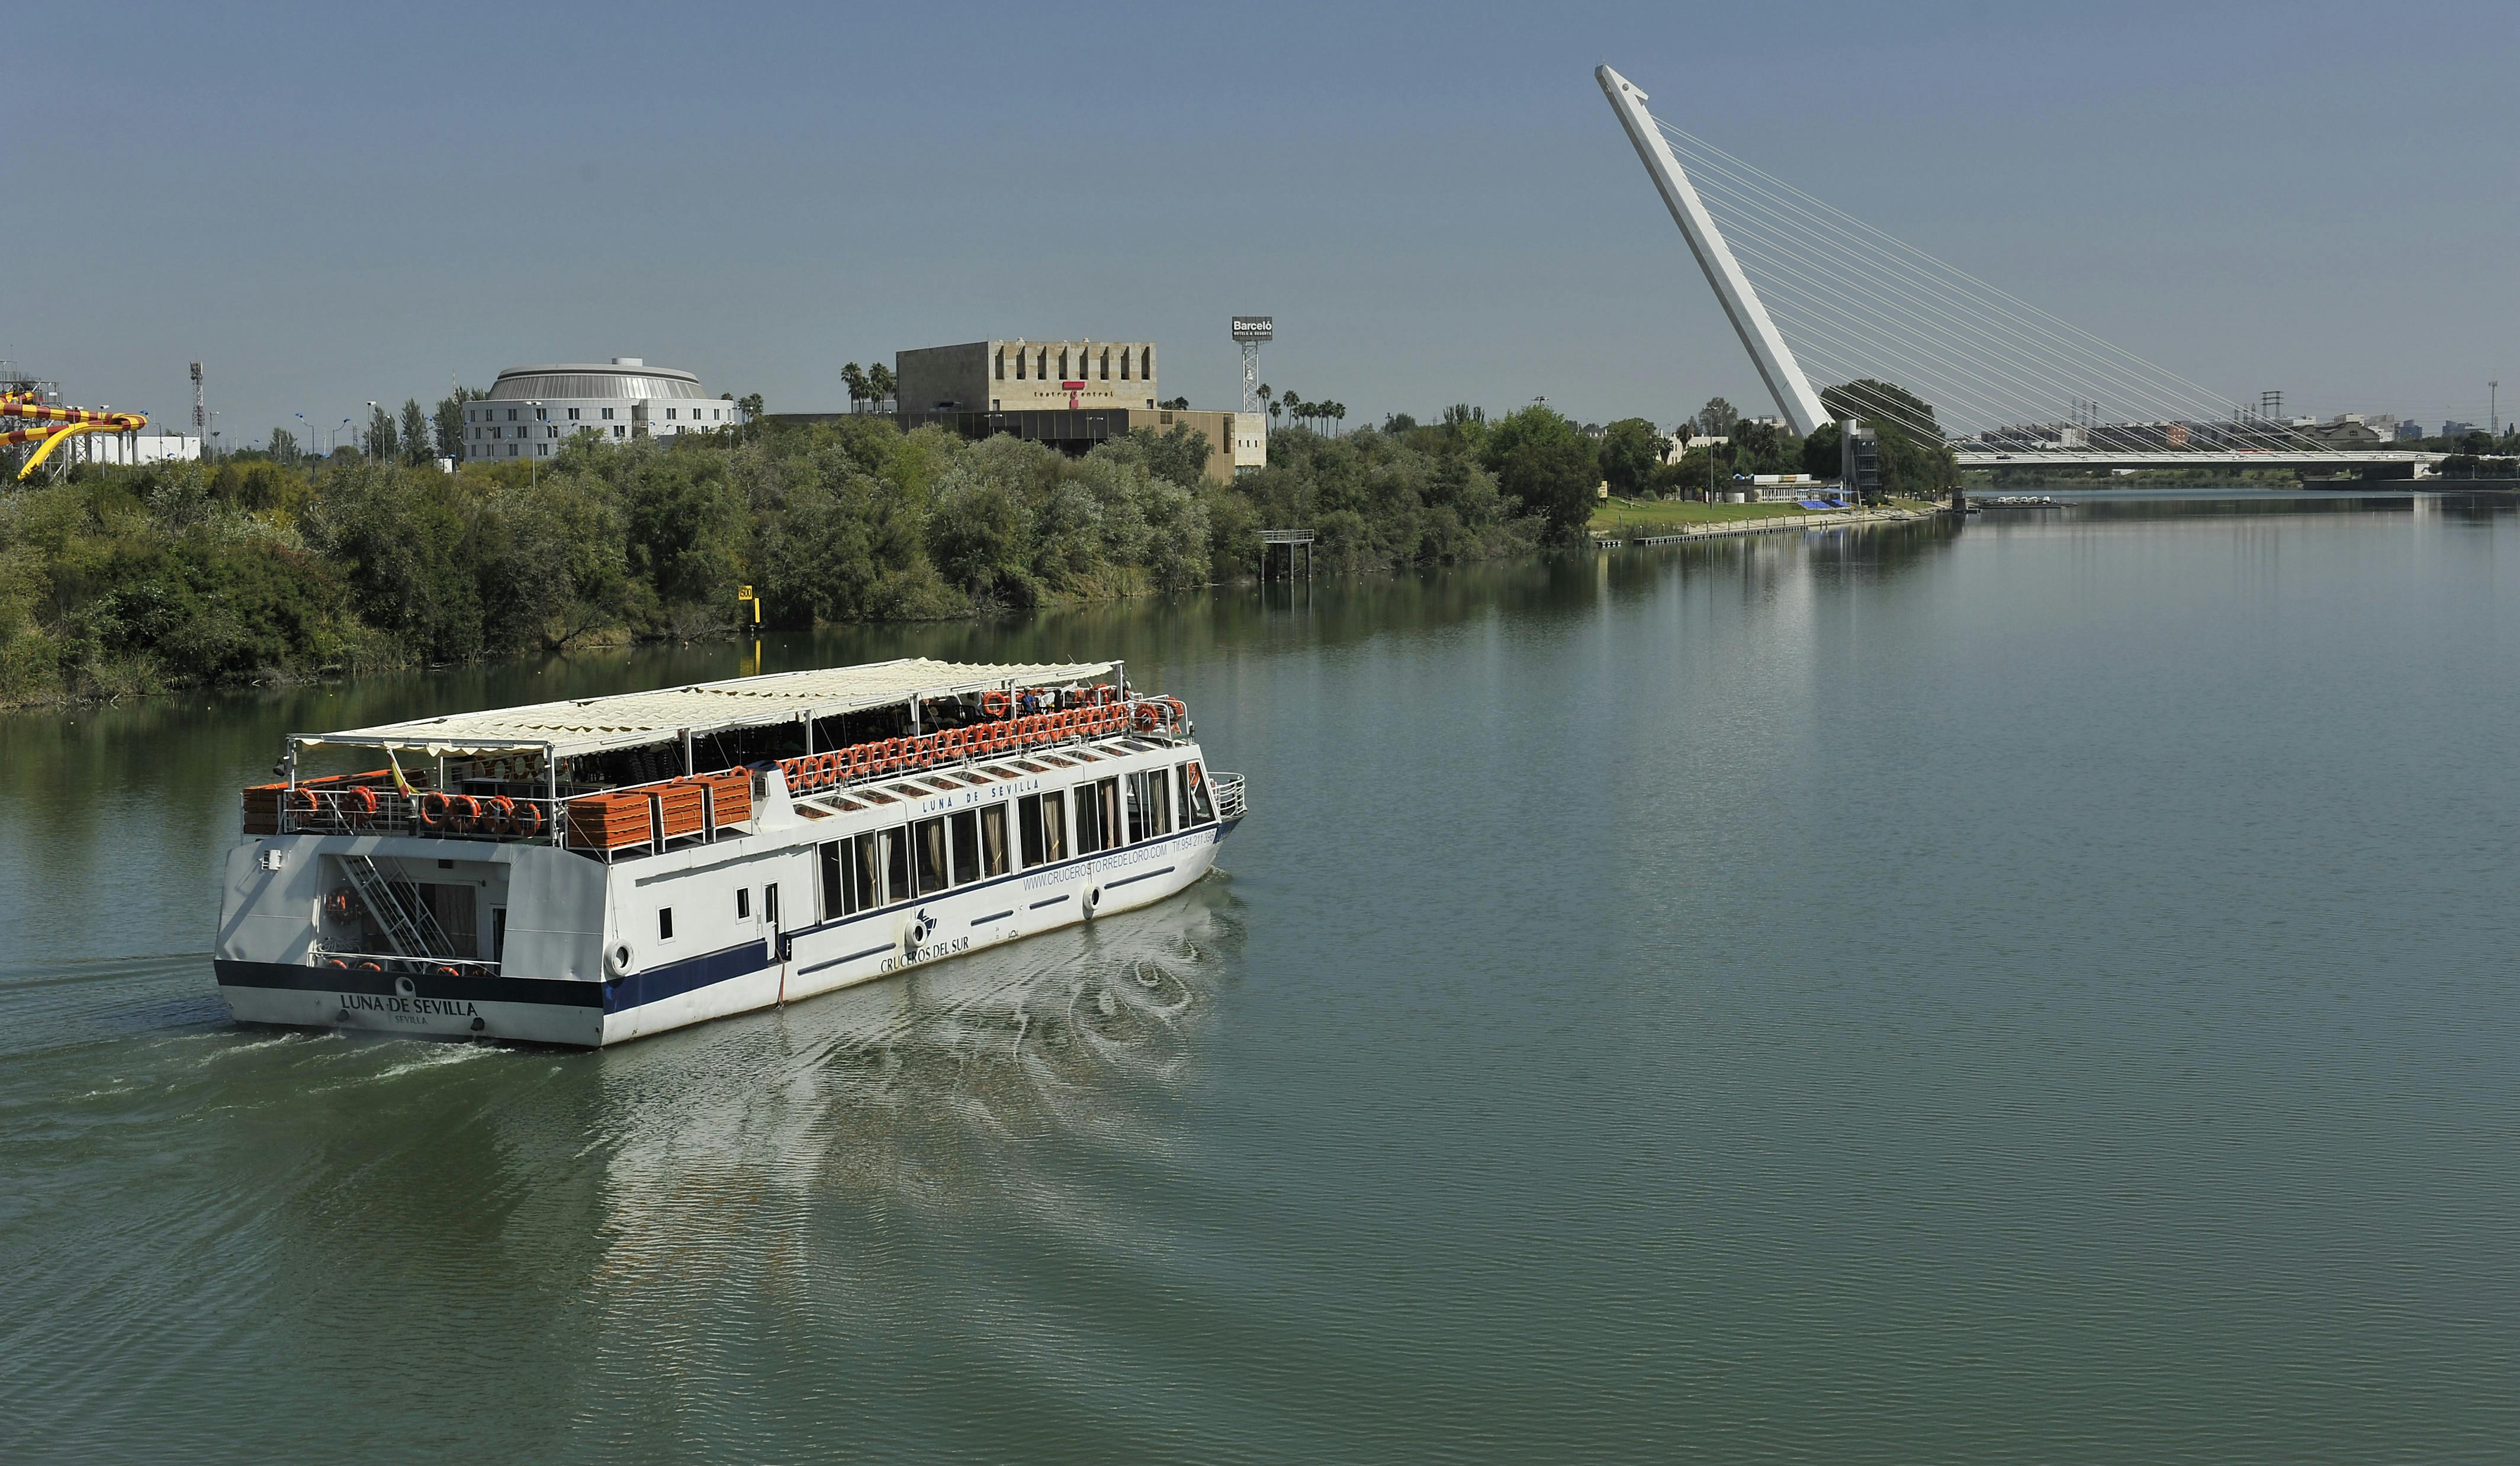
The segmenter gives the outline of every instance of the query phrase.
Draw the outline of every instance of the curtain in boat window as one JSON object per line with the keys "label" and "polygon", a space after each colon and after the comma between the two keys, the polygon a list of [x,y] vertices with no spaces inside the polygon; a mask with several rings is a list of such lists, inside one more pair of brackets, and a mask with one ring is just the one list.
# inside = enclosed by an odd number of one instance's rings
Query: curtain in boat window
{"label": "curtain in boat window", "polygon": [[992,876],[1005,874],[1010,870],[1006,805],[998,804],[980,810],[980,825],[983,868],[985,874]]}
{"label": "curtain in boat window", "polygon": [[944,890],[947,882],[947,862],[945,821],[940,818],[915,822],[910,826],[913,863],[915,869],[917,895],[925,896]]}

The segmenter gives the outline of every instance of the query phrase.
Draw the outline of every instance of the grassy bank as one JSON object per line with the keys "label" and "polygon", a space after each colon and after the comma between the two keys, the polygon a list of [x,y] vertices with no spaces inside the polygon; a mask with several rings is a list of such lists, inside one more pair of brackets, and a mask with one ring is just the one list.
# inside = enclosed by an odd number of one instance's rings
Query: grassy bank
{"label": "grassy bank", "polygon": [[[1624,539],[1681,532],[1696,526],[1776,517],[1800,517],[1844,511],[1811,511],[1791,502],[1759,504],[1708,504],[1690,501],[1632,501],[1613,498],[1598,506],[1591,522],[1593,532]],[[1920,501],[1894,501],[1892,507],[1915,510],[1931,508]]]}

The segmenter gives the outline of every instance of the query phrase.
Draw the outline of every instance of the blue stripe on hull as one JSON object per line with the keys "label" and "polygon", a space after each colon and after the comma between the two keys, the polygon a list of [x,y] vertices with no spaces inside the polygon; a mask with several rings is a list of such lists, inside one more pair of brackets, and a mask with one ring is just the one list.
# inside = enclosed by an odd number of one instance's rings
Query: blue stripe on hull
{"label": "blue stripe on hull", "polygon": [[[413,997],[453,1001],[499,1001],[581,1007],[603,1007],[608,985],[581,981],[420,973],[399,975],[413,983]],[[214,958],[214,972],[220,986],[388,996],[398,995],[397,974],[380,971]]]}
{"label": "blue stripe on hull", "polygon": [[399,994],[398,979],[413,985],[409,996],[420,999],[476,1002],[497,1001],[596,1008],[614,1014],[774,966],[767,942],[758,941],[656,967],[622,979],[601,983],[465,974],[400,973],[322,966],[214,959],[215,977],[221,986],[392,996]]}
{"label": "blue stripe on hull", "polygon": [[776,964],[767,941],[754,942],[663,965],[605,984],[603,1004],[607,1013],[618,1013],[705,987],[746,976]]}

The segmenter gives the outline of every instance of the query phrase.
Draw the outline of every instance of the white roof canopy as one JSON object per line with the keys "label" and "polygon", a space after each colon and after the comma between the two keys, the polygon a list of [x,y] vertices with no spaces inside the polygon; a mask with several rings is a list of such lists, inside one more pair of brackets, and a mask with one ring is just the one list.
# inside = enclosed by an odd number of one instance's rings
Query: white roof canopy
{"label": "white roof canopy", "polygon": [[772,725],[905,704],[914,697],[943,697],[1023,686],[1059,685],[1101,676],[1114,667],[1112,662],[1047,664],[984,664],[909,658],[881,663],[751,677],[646,691],[458,714],[296,737],[298,743],[421,749],[438,755],[548,748],[556,758],[655,743],[681,735]]}

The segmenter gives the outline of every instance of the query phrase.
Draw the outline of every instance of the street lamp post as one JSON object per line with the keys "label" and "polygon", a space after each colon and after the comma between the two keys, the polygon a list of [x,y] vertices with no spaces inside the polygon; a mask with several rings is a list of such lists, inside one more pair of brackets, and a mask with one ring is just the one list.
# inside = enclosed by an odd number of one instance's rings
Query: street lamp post
{"label": "street lamp post", "polygon": [[[529,470],[529,490],[538,483],[538,466],[533,455],[528,455]],[[526,406],[533,414],[535,422],[539,423],[543,421],[542,402],[528,399]],[[536,440],[531,444],[539,452],[542,446],[541,440]]]}
{"label": "street lamp post", "polygon": [[378,405],[375,401],[369,401],[365,404],[371,409],[371,429],[368,436],[368,454],[372,461],[379,461],[381,457],[377,435],[372,429]]}

